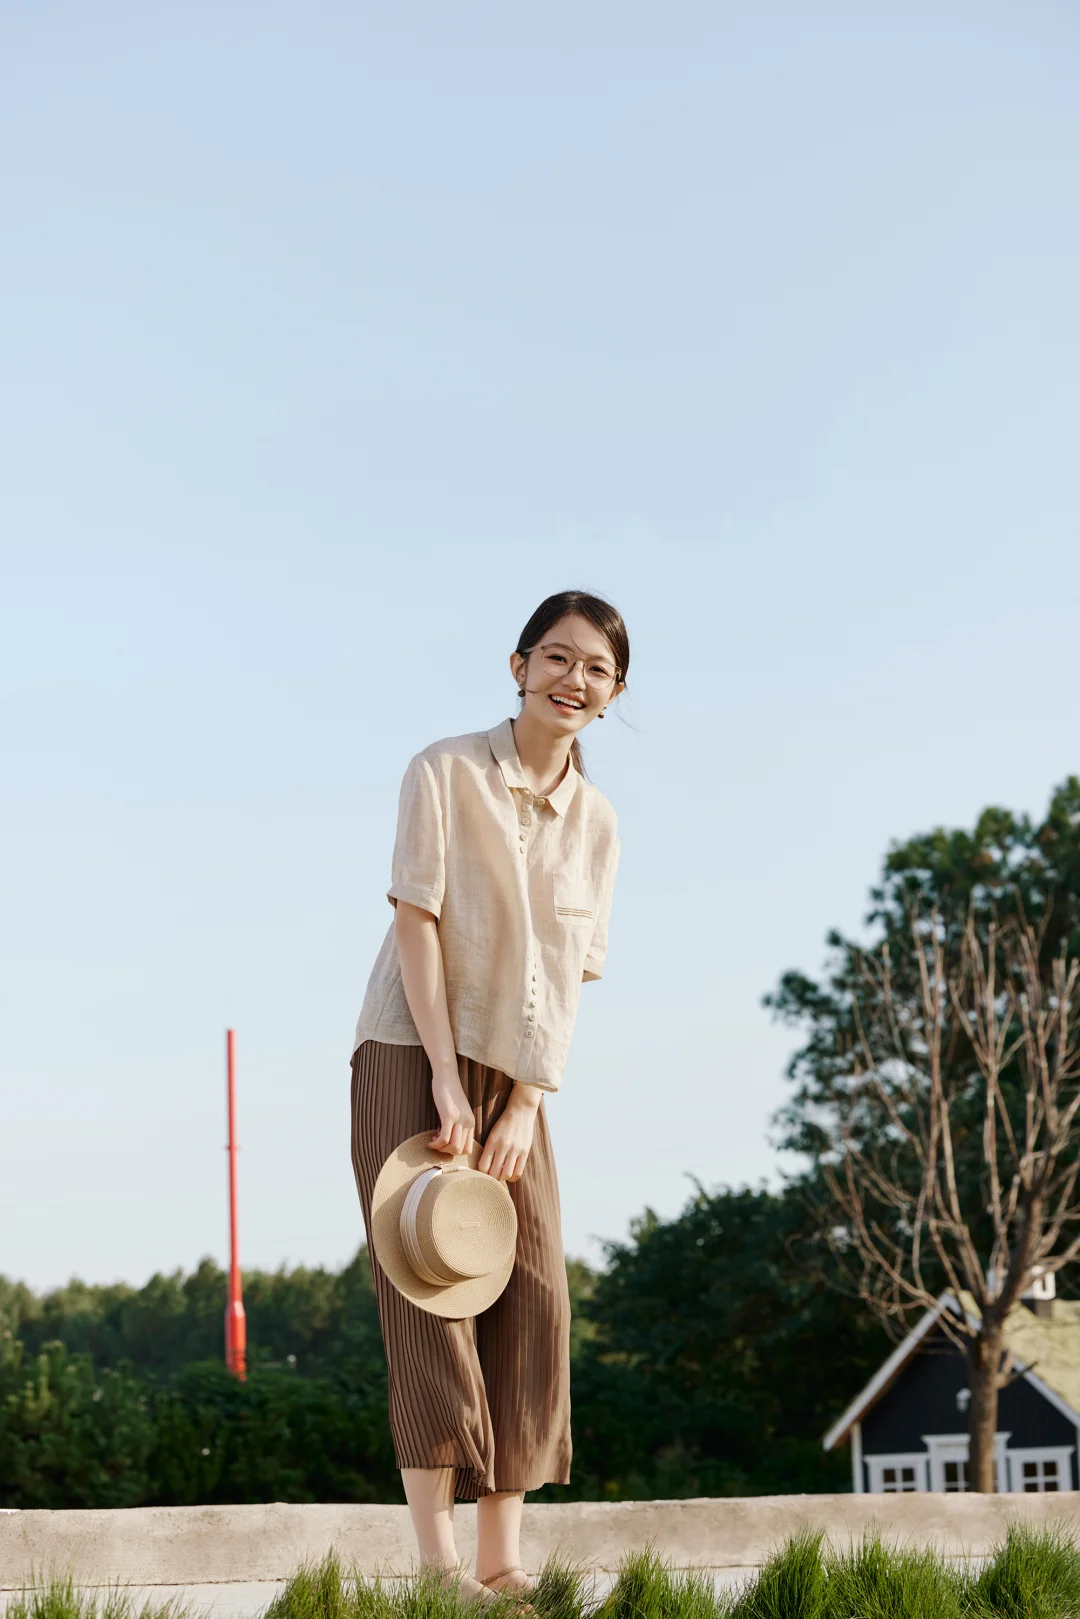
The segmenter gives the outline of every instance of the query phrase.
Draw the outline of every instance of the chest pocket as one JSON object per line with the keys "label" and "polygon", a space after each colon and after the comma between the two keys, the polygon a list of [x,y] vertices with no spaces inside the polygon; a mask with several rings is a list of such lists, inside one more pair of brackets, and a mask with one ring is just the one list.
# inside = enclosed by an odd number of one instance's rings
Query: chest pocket
{"label": "chest pocket", "polygon": [[594,920],[593,896],[589,887],[578,877],[554,873],[553,880],[554,911],[557,921],[564,925],[591,928]]}

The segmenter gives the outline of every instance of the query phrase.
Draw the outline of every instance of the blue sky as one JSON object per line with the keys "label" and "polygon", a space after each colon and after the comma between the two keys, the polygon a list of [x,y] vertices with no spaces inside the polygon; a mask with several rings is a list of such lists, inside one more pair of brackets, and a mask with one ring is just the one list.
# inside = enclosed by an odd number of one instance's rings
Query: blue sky
{"label": "blue sky", "polygon": [[410,754],[437,737],[492,725],[512,710],[506,657],[539,597],[573,583],[609,593],[626,615],[634,648],[624,720],[589,729],[588,766],[619,811],[624,851],[606,980],[587,989],[565,1087],[552,1105],[568,1250],[594,1258],[647,1205],[674,1213],[691,1184],[775,1180],[781,1166],[767,1139],[793,1040],[759,1005],[786,966],[818,967],[828,926],[857,927],[887,843],[937,823],[967,823],[989,801],[1039,814],[1053,785],[1077,768],[1078,436],[1078,18],[1073,6],[698,4],[120,6],[8,5],[0,22],[1,363],[0,368],[0,981],[4,1123],[0,1149],[0,1272],[34,1281],[133,1279],[225,1251],[223,1029],[238,1029],[244,1261],[341,1263],[362,1238],[348,1155],[347,1061],[366,976],[390,915],[384,900],[398,783]]}

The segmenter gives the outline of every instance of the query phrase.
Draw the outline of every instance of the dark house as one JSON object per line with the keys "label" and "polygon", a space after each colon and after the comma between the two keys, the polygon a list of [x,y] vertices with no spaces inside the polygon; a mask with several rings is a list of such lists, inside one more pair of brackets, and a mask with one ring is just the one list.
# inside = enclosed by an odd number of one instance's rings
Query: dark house
{"label": "dark house", "polygon": [[[967,1489],[969,1391],[965,1358],[940,1327],[945,1310],[979,1319],[973,1299],[944,1295],[902,1342],[823,1438],[827,1451],[850,1441],[855,1493],[958,1492]],[[1012,1378],[1000,1392],[996,1454],[996,1486],[999,1493],[1063,1491],[1080,1488],[1077,1441],[1080,1436],[1080,1302],[1055,1300],[1054,1276],[1040,1278],[1005,1323]]]}

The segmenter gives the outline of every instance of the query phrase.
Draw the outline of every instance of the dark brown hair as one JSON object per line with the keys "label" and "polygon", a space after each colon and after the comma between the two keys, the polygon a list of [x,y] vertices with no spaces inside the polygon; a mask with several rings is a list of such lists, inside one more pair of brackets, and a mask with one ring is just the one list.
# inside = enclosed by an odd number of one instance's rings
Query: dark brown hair
{"label": "dark brown hair", "polygon": [[[625,683],[630,659],[629,638],[623,618],[614,606],[602,598],[581,590],[568,590],[553,594],[544,600],[534,612],[522,630],[515,650],[518,655],[526,658],[558,621],[570,614],[578,614],[591,623],[607,640],[617,667],[617,679]],[[585,775],[580,743],[575,736],[571,749],[571,760],[581,776]]]}

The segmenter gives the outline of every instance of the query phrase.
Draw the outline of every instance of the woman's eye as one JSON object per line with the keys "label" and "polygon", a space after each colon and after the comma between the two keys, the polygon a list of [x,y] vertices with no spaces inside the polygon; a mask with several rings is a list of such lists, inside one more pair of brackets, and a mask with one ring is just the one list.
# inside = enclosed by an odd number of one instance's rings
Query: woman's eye
{"label": "woman's eye", "polygon": [[610,676],[611,672],[608,668],[602,665],[593,665],[590,671],[601,678],[606,678]]}
{"label": "woman's eye", "polygon": [[567,660],[563,654],[557,653],[548,653],[548,661],[560,665],[565,665]]}

